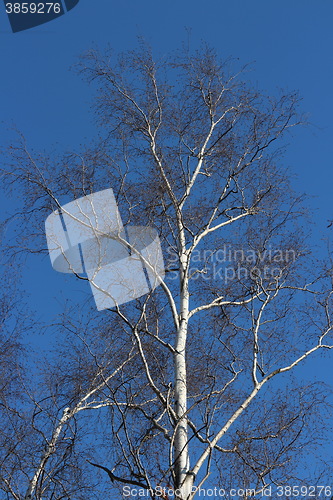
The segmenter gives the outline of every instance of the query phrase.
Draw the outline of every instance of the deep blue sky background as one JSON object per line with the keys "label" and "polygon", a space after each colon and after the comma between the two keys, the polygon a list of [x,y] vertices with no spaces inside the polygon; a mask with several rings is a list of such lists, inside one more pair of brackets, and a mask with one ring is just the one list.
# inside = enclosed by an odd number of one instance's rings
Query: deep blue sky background
{"label": "deep blue sky background", "polygon": [[[78,56],[94,44],[103,47],[108,43],[117,51],[135,47],[137,35],[142,35],[153,45],[156,55],[166,53],[178,47],[188,36],[186,29],[190,29],[192,46],[197,47],[202,39],[214,46],[223,58],[231,56],[239,59],[240,65],[253,62],[249,78],[267,93],[274,94],[278,88],[297,89],[303,97],[302,111],[309,113],[311,126],[297,132],[289,147],[285,162],[297,176],[294,185],[297,189],[310,195],[309,205],[315,213],[316,225],[311,229],[314,241],[333,233],[333,227],[327,230],[328,220],[333,218],[332,198],[333,184],[332,140],[333,136],[333,56],[333,2],[329,0],[282,0],[275,2],[264,0],[242,0],[184,1],[129,0],[118,2],[111,0],[80,0],[78,6],[61,18],[31,30],[12,34],[2,2],[0,7],[0,143],[4,146],[13,136],[7,129],[13,124],[25,134],[30,145],[38,149],[51,148],[56,142],[58,150],[79,150],[80,145],[97,133],[91,114],[92,93],[88,86],[73,72],[68,71]],[[35,257],[27,265],[25,277],[35,309],[42,315],[53,311],[59,294],[70,298],[71,288],[64,276],[52,271],[49,260]],[[308,363],[298,372],[309,379],[313,377],[332,383],[332,355],[325,362]],[[13,203],[1,198],[1,218],[11,212]],[[71,286],[78,290],[83,290],[78,282],[72,279]]]}

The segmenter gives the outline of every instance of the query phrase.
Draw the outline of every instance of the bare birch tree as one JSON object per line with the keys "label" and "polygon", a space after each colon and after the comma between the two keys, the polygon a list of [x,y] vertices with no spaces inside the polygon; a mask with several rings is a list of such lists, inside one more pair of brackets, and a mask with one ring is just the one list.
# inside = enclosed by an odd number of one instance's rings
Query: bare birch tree
{"label": "bare birch tree", "polygon": [[[190,500],[199,495],[200,488],[241,489],[238,498],[259,497],[265,489],[323,480],[316,467],[322,465],[328,474],[330,465],[315,457],[315,448],[324,440],[326,393],[322,386],[286,376],[317,351],[326,352],[332,348],[332,270],[311,253],[303,226],[307,223],[302,198],[291,190],[288,171],[283,168],[283,146],[293,127],[301,123],[297,94],[284,93],[268,98],[245,81],[243,72],[232,72],[233,62],[220,62],[214,51],[206,47],[192,55],[185,49],[168,59],[154,61],[150,49],[141,44],[140,49],[117,57],[92,50],[81,59],[79,70],[98,92],[95,107],[102,132],[97,145],[55,160],[30,151],[23,137],[9,149],[4,177],[6,186],[22,193],[24,200],[21,213],[22,228],[14,244],[22,253],[46,251],[44,221],[52,212],[65,214],[64,201],[80,199],[112,187],[124,227],[154,227],[161,242],[165,263],[165,277],[157,288],[132,301],[96,313],[90,294],[82,307],[67,308],[52,326],[63,343],[44,369],[43,387],[29,392],[28,412],[22,418],[36,439],[17,446],[25,456],[17,470],[0,477],[2,490],[12,499],[106,498],[119,489],[124,498],[144,492],[152,498]],[[303,454],[313,453],[313,470],[304,474],[298,467]],[[116,238],[148,265],[144,257],[120,232]],[[94,278],[73,269],[74,277],[97,287]]]}

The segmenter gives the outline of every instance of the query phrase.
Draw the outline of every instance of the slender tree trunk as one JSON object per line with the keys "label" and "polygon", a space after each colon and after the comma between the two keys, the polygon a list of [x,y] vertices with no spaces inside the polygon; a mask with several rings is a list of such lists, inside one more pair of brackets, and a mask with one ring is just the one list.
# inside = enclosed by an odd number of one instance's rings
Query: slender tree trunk
{"label": "slender tree trunk", "polygon": [[174,446],[175,464],[175,475],[176,481],[175,488],[181,492],[179,499],[186,500],[190,495],[193,483],[193,476],[188,474],[190,465],[188,439],[188,434],[187,417],[186,413],[187,409],[187,383],[186,360],[186,345],[188,325],[189,299],[188,283],[187,276],[185,259],[182,259],[181,282],[181,297],[180,322],[177,337],[175,359],[175,411],[178,419],[175,434]]}
{"label": "slender tree trunk", "polygon": [[66,408],[63,412],[62,417],[53,433],[52,437],[50,441],[47,445],[44,453],[42,457],[39,465],[32,479],[30,480],[28,488],[25,495],[24,500],[30,500],[32,499],[37,487],[39,478],[43,471],[48,461],[51,456],[55,451],[56,444],[65,424],[72,416],[69,408]]}

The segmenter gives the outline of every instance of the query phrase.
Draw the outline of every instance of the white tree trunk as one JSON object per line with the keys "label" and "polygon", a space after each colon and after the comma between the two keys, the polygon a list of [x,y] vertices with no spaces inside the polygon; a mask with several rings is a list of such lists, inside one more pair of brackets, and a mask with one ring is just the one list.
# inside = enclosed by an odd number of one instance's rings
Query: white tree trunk
{"label": "white tree trunk", "polygon": [[180,321],[177,336],[175,359],[175,410],[178,421],[175,431],[174,450],[176,489],[181,492],[181,496],[178,497],[182,500],[187,500],[191,492],[193,481],[193,476],[188,474],[190,465],[188,439],[187,410],[187,382],[186,359],[186,345],[189,314],[189,302],[188,281],[186,269],[187,265],[187,259],[185,255],[181,256],[181,274],[180,278],[181,294]]}
{"label": "white tree trunk", "polygon": [[44,453],[32,479],[30,480],[29,485],[27,491],[25,495],[25,500],[31,500],[34,493],[35,493],[40,475],[44,470],[45,466],[47,462],[51,456],[55,451],[57,442],[59,437],[66,422],[70,419],[72,415],[69,408],[65,408],[62,417],[59,422],[54,432],[50,441],[47,445]]}

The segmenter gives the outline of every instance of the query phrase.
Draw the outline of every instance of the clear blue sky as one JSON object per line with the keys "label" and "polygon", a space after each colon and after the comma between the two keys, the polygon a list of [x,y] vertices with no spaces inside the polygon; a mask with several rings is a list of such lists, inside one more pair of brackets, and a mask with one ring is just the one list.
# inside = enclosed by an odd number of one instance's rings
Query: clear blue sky
{"label": "clear blue sky", "polygon": [[11,33],[4,6],[0,6],[0,130],[2,141],[6,135],[5,126],[13,123],[26,134],[31,144],[37,147],[45,147],[57,142],[63,148],[74,148],[94,133],[89,107],[91,96],[90,90],[75,74],[68,71],[78,55],[93,44],[104,46],[108,43],[117,50],[134,47],[137,35],[143,35],[155,48],[157,53],[165,53],[176,47],[187,38],[186,27],[190,30],[193,47],[203,39],[211,43],[223,57],[233,56],[240,59],[240,63],[254,62],[250,78],[270,94],[280,87],[298,89],[304,98],[303,107],[314,126],[299,133],[289,149],[288,161],[297,175],[299,188],[316,197],[312,204],[320,209],[318,224],[324,229],[328,217],[333,217],[331,201],[332,157],[331,153],[333,102],[331,94],[333,86],[333,29],[333,4],[331,0],[299,0],[272,2],[265,0],[215,0],[205,3],[194,0],[175,1],[131,0],[116,2],[109,0],[80,0],[78,6],[64,16],[40,27],[15,34]]}
{"label": "clear blue sky", "polygon": [[[49,149],[56,142],[58,150],[76,149],[96,132],[91,116],[90,107],[92,98],[91,91],[69,68],[75,63],[77,56],[94,44],[103,47],[108,43],[117,51],[134,47],[138,35],[143,35],[153,46],[157,55],[166,53],[180,45],[188,36],[186,29],[190,30],[191,42],[194,47],[203,39],[214,46],[222,57],[234,56],[242,64],[253,62],[250,78],[267,93],[274,94],[277,88],[298,89],[303,97],[303,111],[308,113],[312,126],[297,133],[289,148],[285,161],[297,176],[294,186],[311,196],[310,205],[316,212],[317,228],[313,228],[314,241],[322,233],[333,233],[333,228],[326,230],[328,219],[333,219],[332,197],[333,185],[332,139],[333,135],[333,56],[333,2],[329,0],[281,0],[277,2],[265,0],[213,0],[209,2],[182,0],[125,0],[121,2],[110,0],[80,0],[78,6],[62,17],[40,27],[14,34],[10,30],[3,3],[0,7],[0,143],[5,144],[10,136],[6,129],[13,124],[24,133],[32,147]],[[35,274],[34,282],[29,285],[36,304],[45,305],[52,295],[43,273],[51,271],[55,286],[63,287],[64,276],[53,272],[48,261],[38,262],[34,260],[26,272]],[[326,365],[318,362],[315,366],[318,377],[329,382],[332,378],[330,360]],[[2,199],[2,213],[9,210],[6,200]]]}

